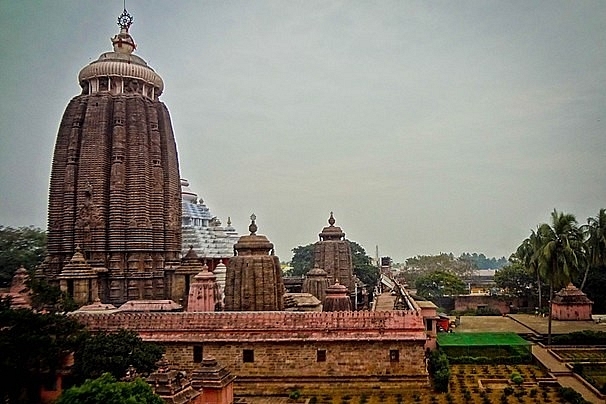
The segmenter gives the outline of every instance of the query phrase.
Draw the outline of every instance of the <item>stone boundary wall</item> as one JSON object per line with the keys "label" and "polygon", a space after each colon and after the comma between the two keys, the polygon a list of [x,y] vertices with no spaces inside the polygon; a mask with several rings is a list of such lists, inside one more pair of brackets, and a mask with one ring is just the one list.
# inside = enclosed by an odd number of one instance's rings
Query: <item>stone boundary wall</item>
{"label": "stone boundary wall", "polygon": [[425,341],[426,337],[424,330],[423,319],[418,311],[400,311],[370,312],[308,312],[304,313],[282,312],[220,312],[140,313],[113,313],[109,314],[73,313],[72,315],[92,331],[113,331],[124,328],[138,332],[144,340],[158,342],[264,341],[323,340],[404,340]]}
{"label": "stone boundary wall", "polygon": [[191,372],[200,366],[202,357],[213,357],[237,377],[235,387],[237,394],[271,394],[282,393],[289,388],[310,391],[323,389],[380,388],[404,388],[428,384],[424,358],[426,337],[420,312],[411,310],[375,312],[311,312],[301,313],[285,312],[141,313],[77,313],[71,314],[92,331],[115,331],[122,328],[136,331],[143,340],[162,344],[166,350],[166,358],[181,370]]}

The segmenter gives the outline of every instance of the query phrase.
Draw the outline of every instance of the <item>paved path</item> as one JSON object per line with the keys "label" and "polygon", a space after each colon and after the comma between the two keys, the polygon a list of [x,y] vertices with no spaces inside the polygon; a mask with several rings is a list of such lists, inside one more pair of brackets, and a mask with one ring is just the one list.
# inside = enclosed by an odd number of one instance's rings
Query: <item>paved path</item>
{"label": "paved path", "polygon": [[572,371],[563,363],[554,356],[545,348],[539,345],[535,344],[532,347],[532,355],[547,368],[554,376],[560,385],[565,387],[569,387],[580,393],[584,399],[592,403],[600,404],[604,404],[606,401],[594,393],[594,391],[587,387],[586,383],[575,377]]}

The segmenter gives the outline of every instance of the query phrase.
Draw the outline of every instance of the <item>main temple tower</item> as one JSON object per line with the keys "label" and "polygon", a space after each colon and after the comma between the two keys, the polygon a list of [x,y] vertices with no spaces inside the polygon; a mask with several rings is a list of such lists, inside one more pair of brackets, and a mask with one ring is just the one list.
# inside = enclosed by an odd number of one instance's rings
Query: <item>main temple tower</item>
{"label": "main temple tower", "polygon": [[[104,53],[80,71],[78,79],[83,92],[71,100],[60,123],[52,164],[48,211],[48,255],[38,273],[72,294],[80,296],[79,300],[91,300],[97,292],[102,301],[117,304],[134,299],[153,299],[172,298],[170,278],[164,271],[179,266],[181,246],[181,191],[177,151],[168,109],[159,99],[164,87],[162,78],[141,58],[133,54],[136,45],[129,31],[133,18],[125,9],[118,19],[120,32],[111,39],[113,51]],[[83,285],[76,271],[63,271],[78,247],[97,276],[97,281]]]}

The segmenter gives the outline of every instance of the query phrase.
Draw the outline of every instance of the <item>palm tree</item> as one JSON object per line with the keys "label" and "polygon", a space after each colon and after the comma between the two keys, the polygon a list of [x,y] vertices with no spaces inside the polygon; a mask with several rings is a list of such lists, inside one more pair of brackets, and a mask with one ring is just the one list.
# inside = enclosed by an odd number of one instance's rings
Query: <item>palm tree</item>
{"label": "palm tree", "polygon": [[585,252],[582,233],[578,226],[574,215],[558,212],[554,209],[551,215],[552,219],[552,225],[546,224],[541,224],[538,229],[538,233],[542,246],[542,250],[539,256],[539,270],[543,278],[547,280],[549,285],[549,306],[548,329],[548,345],[551,345],[552,317],[552,305],[554,288],[561,288],[570,282],[578,273],[584,262]]}
{"label": "palm tree", "polygon": [[587,219],[587,224],[581,227],[586,236],[586,244],[588,255],[588,262],[580,288],[581,290],[585,286],[587,275],[591,267],[592,268],[602,266],[606,266],[606,209],[602,208],[596,217],[591,217]]}
{"label": "palm tree", "polygon": [[515,255],[532,275],[536,276],[538,295],[538,307],[542,308],[542,286],[541,274],[539,270],[539,257],[541,253],[541,245],[539,237],[535,231],[531,231],[530,236],[523,241],[521,245],[517,249]]}

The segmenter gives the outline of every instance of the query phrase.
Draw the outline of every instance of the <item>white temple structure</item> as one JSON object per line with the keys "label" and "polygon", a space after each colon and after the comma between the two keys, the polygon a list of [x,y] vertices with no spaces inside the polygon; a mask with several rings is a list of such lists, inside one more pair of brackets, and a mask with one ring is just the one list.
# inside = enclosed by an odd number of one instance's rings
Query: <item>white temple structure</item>
{"label": "white temple structure", "polygon": [[234,244],[238,241],[239,236],[235,229],[231,226],[231,222],[228,217],[227,227],[223,227],[220,220],[212,214],[202,199],[199,199],[197,194],[189,188],[189,182],[185,179],[181,179],[182,197],[182,252],[184,256],[192,246],[200,259],[208,265],[210,270],[213,272],[217,265],[227,262],[234,254]]}

